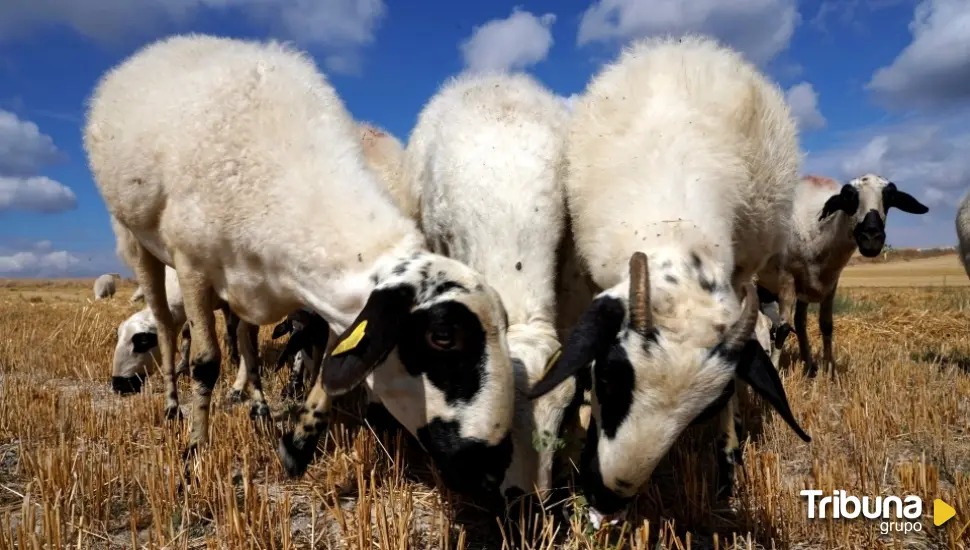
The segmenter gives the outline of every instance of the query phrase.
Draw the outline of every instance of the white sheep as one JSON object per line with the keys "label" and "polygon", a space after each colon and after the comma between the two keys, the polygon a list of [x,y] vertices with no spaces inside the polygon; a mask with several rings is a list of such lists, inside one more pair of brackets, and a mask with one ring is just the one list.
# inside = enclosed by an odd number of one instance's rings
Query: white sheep
{"label": "white sheep", "polygon": [[886,240],[885,225],[889,209],[893,207],[910,214],[925,214],[929,209],[885,178],[875,174],[866,174],[842,185],[830,178],[809,175],[802,178],[796,187],[790,240],[784,251],[773,256],[758,274],[758,285],[777,297],[780,320],[772,360],[777,367],[785,338],[791,331],[791,312],[794,305],[794,328],[798,340],[800,356],[810,377],[817,375],[817,365],[812,358],[807,332],[807,312],[809,303],[819,303],[819,326],[823,339],[823,361],[829,365],[835,365],[832,351],[833,305],[840,275],[857,248],[864,257],[877,257],[880,253]]}
{"label": "white sheep", "polygon": [[103,274],[96,279],[94,285],[94,290],[95,300],[100,300],[113,297],[116,292],[116,282],[121,277],[119,273],[113,273],[109,274]]}
{"label": "white sheep", "polygon": [[358,128],[364,157],[367,164],[376,174],[390,194],[393,201],[408,218],[415,220],[419,219],[418,204],[415,194],[411,190],[402,173],[405,153],[404,147],[400,141],[384,129],[370,123],[360,122]]}
{"label": "white sheep", "polygon": [[566,191],[577,247],[600,293],[569,336],[557,366],[531,390],[533,396],[543,395],[567,376],[593,363],[593,422],[580,465],[591,522],[617,521],[686,427],[720,411],[721,450],[719,459],[722,487],[731,490],[734,456],[738,446],[734,423],[734,376],[740,377],[768,401],[806,442],[810,440],[794,420],[780,381],[765,350],[752,338],[759,306],[751,278],[772,252],[781,250],[785,242],[800,159],[795,123],[780,90],[735,52],[708,38],[691,36],[638,40],[593,78],[574,108],[568,136]]}
{"label": "white sheep", "polygon": [[[421,225],[432,249],[475,268],[498,291],[508,314],[508,357],[516,372],[517,397],[512,441],[513,458],[499,485],[500,496],[509,498],[538,490],[540,494],[549,491],[554,445],[565,410],[576,390],[573,379],[533,403],[525,396],[530,387],[541,378],[562,347],[557,336],[556,292],[559,248],[566,226],[563,183],[565,173],[563,151],[568,111],[558,98],[526,74],[462,74],[445,82],[420,113],[405,150],[405,174],[410,187],[419,198]],[[445,399],[457,403],[462,396],[456,392]]]}
{"label": "white sheep", "polygon": [[955,222],[958,241],[957,252],[968,276],[970,276],[970,190],[964,196],[959,204]]}
{"label": "white sheep", "polygon": [[[145,307],[120,323],[117,332],[117,339],[112,366],[112,390],[122,395],[140,392],[144,380],[153,373],[160,360],[157,333],[157,322],[149,307]],[[169,308],[176,326],[182,326],[182,349],[181,360],[175,370],[176,374],[188,374],[188,364],[191,347],[191,337],[175,270],[166,266],[165,273],[166,296]],[[225,302],[216,299],[216,308],[222,312],[225,321],[227,345],[229,349],[231,364],[237,365],[237,375],[229,398],[234,402],[242,402],[248,379],[246,364],[240,360],[236,336],[239,320],[229,309]],[[256,348],[257,342],[253,341],[252,346]]]}
{"label": "white sheep", "polygon": [[[307,54],[275,41],[260,42],[196,35],[173,36],[144,47],[101,78],[90,102],[83,138],[94,180],[111,214],[136,237],[136,273],[157,321],[162,364],[172,366],[175,328],[165,302],[164,265],[176,268],[192,333],[192,373],[196,397],[188,454],[207,442],[210,395],[218,377],[220,354],[213,328],[212,295],[220,296],[243,321],[253,325],[270,324],[302,306],[319,313],[341,338],[326,358],[293,430],[283,435],[278,450],[286,471],[293,476],[304,473],[325,427],[330,400],[365,381],[396,419],[439,459],[437,466],[489,484],[511,459],[510,433],[514,392],[512,368],[502,350],[507,348],[503,307],[497,292],[465,264],[429,252],[416,225],[397,208],[365,162],[355,124],[338,95]],[[461,393],[460,406],[450,406],[444,396]],[[177,408],[174,382],[167,407]],[[253,401],[266,402],[254,390]]]}

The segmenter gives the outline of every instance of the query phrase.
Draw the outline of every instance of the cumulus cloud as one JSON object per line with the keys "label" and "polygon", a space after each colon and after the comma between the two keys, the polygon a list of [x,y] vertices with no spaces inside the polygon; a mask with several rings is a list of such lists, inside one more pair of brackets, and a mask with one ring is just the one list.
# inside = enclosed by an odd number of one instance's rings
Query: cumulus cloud
{"label": "cumulus cloud", "polygon": [[130,270],[123,266],[114,254],[113,250],[102,250],[91,252],[82,252],[59,249],[54,249],[50,241],[45,240],[32,243],[26,242],[0,244],[0,277],[20,278],[94,277],[104,273],[118,272],[125,276],[131,276]]}
{"label": "cumulus cloud", "polygon": [[844,181],[868,172],[877,173],[895,182],[902,189],[912,194],[932,209],[926,216],[947,218],[953,215],[953,207],[970,186],[970,130],[966,130],[970,115],[955,120],[942,121],[923,118],[889,126],[870,128],[851,136],[829,149],[809,153],[806,163],[807,171],[828,175]]}
{"label": "cumulus cloud", "polygon": [[15,114],[4,110],[0,110],[0,174],[12,176],[23,176],[36,173],[41,166],[62,160],[62,155],[55,146],[51,137],[40,132],[38,126],[33,122],[22,120]]}
{"label": "cumulus cloud", "polygon": [[23,210],[41,213],[53,213],[77,208],[77,199],[73,191],[61,183],[42,176],[25,178],[0,176],[0,212],[11,210]]}
{"label": "cumulus cloud", "polygon": [[788,89],[785,95],[788,103],[802,130],[814,130],[826,127],[826,120],[818,108],[818,96],[811,83],[806,82],[801,82]]}
{"label": "cumulus cloud", "polygon": [[551,13],[537,16],[518,7],[514,7],[509,17],[502,19],[493,19],[474,29],[473,34],[459,45],[467,71],[507,71],[527,68],[540,62],[546,58],[553,44],[551,28],[557,17]]}
{"label": "cumulus cloud", "polygon": [[382,0],[85,0],[6,0],[0,3],[0,40],[20,38],[35,28],[43,26],[66,26],[89,38],[105,43],[114,43],[127,36],[157,33],[169,25],[185,25],[202,11],[219,11],[239,13],[256,22],[266,24],[274,31],[303,44],[319,46],[328,52],[323,61],[331,71],[354,72],[359,68],[359,49],[374,41],[374,33],[386,14],[386,5]]}
{"label": "cumulus cloud", "polygon": [[49,178],[35,175],[42,167],[63,160],[63,155],[56,147],[51,137],[40,132],[38,126],[32,122],[23,120],[13,113],[0,109],[0,213],[11,210],[25,210],[43,213],[50,213],[77,208],[76,195],[64,185]]}
{"label": "cumulus cloud", "polygon": [[576,43],[581,46],[594,42],[625,41],[629,39],[669,33],[678,34],[690,31],[709,34],[745,53],[753,62],[761,64],[768,62],[787,48],[800,19],[795,0],[696,0],[689,2],[681,0],[657,0],[650,2],[638,0],[595,0],[582,16]]}
{"label": "cumulus cloud", "polygon": [[914,39],[895,59],[890,65],[879,69],[874,73],[867,86],[877,97],[890,106],[901,107],[917,107],[948,106],[970,100],[970,3],[966,0],[923,0],[916,7],[913,21],[908,25]]}

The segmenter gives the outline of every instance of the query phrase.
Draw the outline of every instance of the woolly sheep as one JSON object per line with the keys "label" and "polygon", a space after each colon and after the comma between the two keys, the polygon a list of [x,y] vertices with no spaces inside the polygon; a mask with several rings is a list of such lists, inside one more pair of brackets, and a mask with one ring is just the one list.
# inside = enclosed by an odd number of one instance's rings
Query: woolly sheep
{"label": "woolly sheep", "polygon": [[[524,395],[556,358],[561,346],[557,336],[556,291],[558,251],[566,223],[562,182],[564,133],[568,112],[558,98],[525,74],[464,74],[447,81],[422,109],[405,150],[405,176],[419,198],[421,225],[433,251],[461,261],[477,270],[498,291],[508,315],[508,345],[502,360],[512,362],[517,390],[510,462],[500,478],[498,496],[510,497],[549,489],[554,446],[534,442],[534,432],[547,439],[554,439],[575,389],[573,380],[532,404]],[[458,391],[444,397],[452,406],[459,406],[465,397]],[[457,486],[463,480],[453,479],[449,484]]]}
{"label": "woolly sheep", "polygon": [[791,310],[794,305],[794,322],[801,359],[809,376],[816,376],[817,366],[812,358],[807,332],[807,312],[809,303],[819,303],[819,328],[823,338],[823,361],[829,365],[835,365],[832,352],[833,304],[840,275],[857,248],[864,257],[879,256],[885,242],[885,224],[889,209],[893,207],[911,214],[925,214],[929,209],[884,177],[874,174],[866,174],[840,186],[834,179],[810,175],[803,177],[796,186],[791,234],[786,250],[773,256],[758,275],[758,285],[777,296],[780,321],[772,362],[777,366],[784,340],[791,331]]}
{"label": "woolly sheep", "polygon": [[[258,42],[199,35],[181,35],[149,44],[106,74],[98,84],[90,104],[83,140],[95,182],[112,215],[136,237],[136,272],[156,319],[163,365],[172,365],[175,330],[164,300],[163,265],[176,268],[192,332],[192,371],[196,401],[187,457],[207,442],[210,394],[218,377],[220,354],[213,330],[210,296],[214,291],[244,322],[259,325],[274,322],[302,306],[319,313],[340,337],[333,353],[327,356],[293,430],[283,434],[278,450],[287,474],[297,476],[305,472],[325,425],[331,399],[365,382],[398,421],[436,456],[451,458],[442,465],[485,483],[509,461],[513,373],[501,350],[506,349],[504,311],[499,295],[477,273],[460,262],[428,252],[416,224],[399,211],[365,163],[355,124],[332,86],[307,55],[277,41]],[[444,395],[459,390],[467,399],[461,408],[447,406]],[[177,396],[172,382],[167,407],[177,408]]]}
{"label": "woolly sheep", "polygon": [[[160,361],[157,334],[157,322],[149,307],[145,307],[122,322],[117,329],[117,341],[112,363],[112,389],[117,393],[124,395],[140,392],[144,380],[154,372],[155,367]],[[170,312],[176,325],[184,324],[182,332],[182,357],[179,365],[176,369],[176,374],[188,374],[188,363],[191,346],[191,339],[181,294],[175,271],[166,266],[165,275],[166,294]],[[247,382],[246,364],[240,361],[236,336],[238,318],[229,311],[228,306],[220,300],[217,306],[223,313],[227,334],[227,342],[230,352],[231,363],[237,365],[237,377],[229,398],[234,401],[241,401]]]}
{"label": "woolly sheep", "polygon": [[617,521],[685,428],[720,411],[720,474],[730,490],[736,449],[734,375],[738,376],[769,401],[801,438],[810,441],[792,415],[781,383],[764,349],[752,338],[759,309],[755,288],[749,281],[771,253],[783,249],[800,159],[795,123],[780,91],[737,53],[706,37],[691,36],[638,40],[593,78],[573,111],[568,134],[566,192],[577,248],[600,292],[570,335],[557,365],[530,392],[538,397],[593,361],[594,416],[580,462],[583,487],[593,524]]}
{"label": "woolly sheep", "polygon": [[956,219],[956,230],[958,238],[958,245],[957,249],[961,262],[964,267],[969,277],[970,275],[970,190],[964,196],[959,204]]}
{"label": "woolly sheep", "polygon": [[113,297],[116,292],[116,280],[121,278],[119,273],[112,273],[110,274],[103,274],[96,279],[94,285],[94,291],[95,299],[99,300]]}
{"label": "woolly sheep", "polygon": [[398,139],[381,128],[369,123],[359,123],[358,128],[363,154],[368,166],[373,170],[389,192],[393,201],[405,216],[413,220],[418,220],[418,202],[406,183],[402,173],[404,158],[404,147]]}

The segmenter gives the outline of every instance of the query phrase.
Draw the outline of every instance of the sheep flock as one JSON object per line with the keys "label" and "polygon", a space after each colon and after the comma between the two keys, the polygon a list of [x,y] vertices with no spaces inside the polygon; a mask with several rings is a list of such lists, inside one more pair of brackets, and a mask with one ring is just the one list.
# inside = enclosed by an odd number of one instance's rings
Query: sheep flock
{"label": "sheep flock", "polygon": [[[635,40],[593,76],[571,109],[539,80],[522,72],[462,73],[444,81],[420,111],[407,141],[370,122],[354,119],[330,80],[308,54],[284,43],[193,34],[165,37],[138,50],[101,76],[87,103],[82,142],[93,179],[110,215],[119,257],[137,277],[131,301],[145,304],[117,326],[107,400],[130,400],[162,388],[155,415],[165,430],[186,426],[170,492],[191,491],[209,457],[232,452],[228,433],[213,428],[214,397],[225,364],[232,365],[231,404],[247,403],[249,419],[279,463],[280,479],[320,484],[318,464],[333,447],[332,425],[354,396],[364,398],[367,425],[410,441],[409,466],[425,459],[437,483],[503,526],[579,497],[584,507],[562,513],[599,531],[638,527],[638,502],[686,479],[708,479],[711,507],[735,500],[757,425],[767,424],[795,450],[819,446],[818,420],[792,404],[790,377],[835,378],[839,360],[834,319],[840,278],[854,255],[875,258],[886,248],[888,212],[923,215],[930,210],[903,188],[916,185],[865,172],[846,182],[804,172],[797,123],[780,87],[736,51],[711,38],[692,34]],[[685,433],[703,425],[711,430],[694,471],[662,468]],[[956,221],[960,258],[970,277],[970,194],[960,204]],[[94,284],[95,301],[115,297],[120,274],[103,274]],[[807,313],[817,305],[822,359],[817,365],[810,344]],[[259,347],[260,329],[266,326],[283,351],[272,358]],[[270,369],[289,371],[283,390],[263,390]],[[797,348],[798,373],[780,359],[791,332]],[[221,311],[227,352],[221,346],[215,311]],[[179,391],[179,374],[189,379],[188,394]]]}

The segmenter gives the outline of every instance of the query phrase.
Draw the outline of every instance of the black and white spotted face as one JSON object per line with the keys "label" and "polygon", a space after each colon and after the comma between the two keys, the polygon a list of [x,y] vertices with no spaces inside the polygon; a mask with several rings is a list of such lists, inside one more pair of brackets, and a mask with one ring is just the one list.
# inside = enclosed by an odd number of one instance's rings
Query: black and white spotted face
{"label": "black and white spotted face", "polygon": [[788,408],[784,390],[763,348],[752,337],[759,306],[753,285],[745,285],[748,293],[742,306],[730,286],[730,275],[718,272],[703,253],[672,248],[652,252],[648,271],[645,254],[633,254],[629,278],[598,296],[571,333],[557,367],[531,390],[532,397],[544,394],[573,372],[592,363],[594,398],[592,416],[580,465],[583,490],[595,519],[609,518],[622,513],[684,430],[695,420],[715,414],[731,395],[726,391],[735,374],[747,381],[780,412],[794,429],[800,432]]}
{"label": "black and white spotted face", "polygon": [[819,219],[823,220],[838,211],[843,212],[852,219],[851,227],[852,235],[862,255],[868,257],[874,257],[880,254],[885,243],[885,224],[888,210],[893,207],[910,214],[925,214],[929,209],[910,195],[897,189],[896,185],[885,178],[874,174],[867,174],[852,180],[843,186],[838,194],[831,197],[825,204]]}
{"label": "black and white spotted face", "polygon": [[374,276],[378,284],[358,317],[339,338],[331,356],[326,359],[322,370],[325,387],[332,396],[348,390],[365,379],[392,415],[415,435],[433,458],[446,484],[455,491],[495,493],[512,457],[511,429],[514,406],[514,385],[506,338],[507,318],[498,294],[481,276],[463,264],[442,256],[423,252]]}

